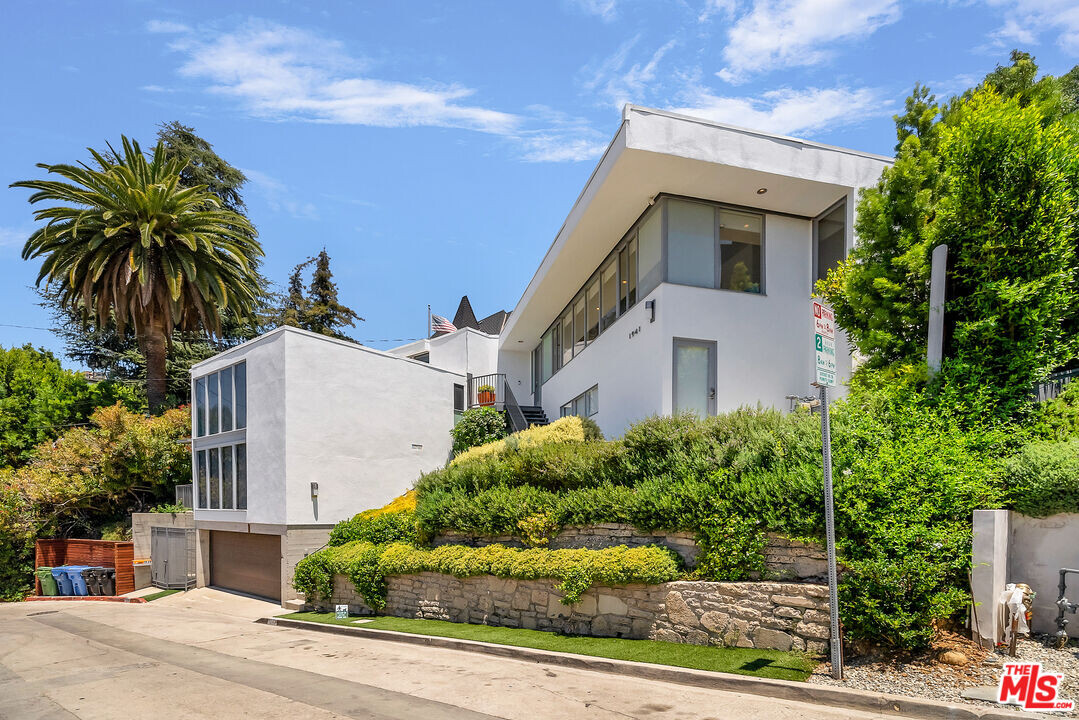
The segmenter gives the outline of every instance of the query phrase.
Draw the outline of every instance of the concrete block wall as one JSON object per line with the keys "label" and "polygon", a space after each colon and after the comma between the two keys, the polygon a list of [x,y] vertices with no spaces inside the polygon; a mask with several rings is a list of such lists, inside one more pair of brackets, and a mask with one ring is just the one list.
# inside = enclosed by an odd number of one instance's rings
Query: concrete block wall
{"label": "concrete block wall", "polygon": [[183,513],[132,513],[132,536],[135,559],[145,559],[151,557],[151,527],[194,528],[194,515],[192,511]]}
{"label": "concrete block wall", "polygon": [[[815,584],[755,582],[723,583],[683,581],[655,585],[597,586],[586,591],[578,603],[567,605],[554,580],[519,580],[485,576],[462,578],[428,572],[388,578],[387,604],[382,613],[393,616],[544,630],[580,635],[650,639],[679,643],[806,651],[819,654],[826,652],[829,633],[827,587]],[[335,576],[333,598],[316,605],[324,611],[338,604],[347,604],[354,615],[374,613],[346,576]]]}

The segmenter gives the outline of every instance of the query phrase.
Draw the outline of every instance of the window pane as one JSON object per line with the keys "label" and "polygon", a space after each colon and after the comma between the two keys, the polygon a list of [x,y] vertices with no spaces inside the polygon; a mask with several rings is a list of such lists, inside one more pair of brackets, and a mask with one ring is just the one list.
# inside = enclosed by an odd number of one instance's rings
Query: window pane
{"label": "window pane", "polygon": [[817,221],[817,279],[825,279],[828,271],[836,267],[845,257],[846,204],[842,203],[829,213]]}
{"label": "window pane", "polygon": [[195,380],[195,400],[194,400],[196,424],[196,434],[198,438],[206,435],[206,378],[202,377]]}
{"label": "window pane", "polygon": [[218,448],[213,448],[209,450],[209,505],[210,509],[220,509],[220,490],[219,457],[220,453]]}
{"label": "window pane", "polygon": [[226,432],[233,429],[233,400],[232,377],[233,373],[232,368],[228,368],[220,372],[221,420],[221,431]]}
{"label": "window pane", "polygon": [[658,285],[660,278],[661,250],[662,215],[657,207],[650,216],[644,221],[640,227],[638,235],[638,253],[637,257],[639,265],[638,275],[639,281],[638,294],[645,294]]}
{"label": "window pane", "polygon": [[236,446],[236,493],[237,501],[236,505],[237,509],[247,509],[246,478],[246,444],[241,443]]}
{"label": "window pane", "polygon": [[637,278],[636,255],[637,241],[635,236],[619,253],[619,272],[620,276],[619,289],[619,313],[622,314],[635,304],[636,296],[636,282]]}
{"label": "window pane", "polygon": [[246,364],[243,361],[234,367],[235,403],[235,429],[246,428]]}
{"label": "window pane", "polygon": [[761,293],[761,264],[762,218],[757,215],[719,210],[721,259],[722,263],[720,288],[725,289],[757,293]]}
{"label": "window pane", "polygon": [[573,356],[573,316],[572,311],[567,311],[561,320],[561,328],[562,344],[561,348],[562,356],[562,364],[565,365]]}
{"label": "window pane", "polygon": [[589,390],[587,394],[588,402],[588,415],[590,416],[595,414],[599,411],[598,402],[598,385]]}
{"label": "window pane", "polygon": [[208,385],[208,434],[215,434],[219,432],[219,398],[218,373],[213,373],[207,377]]}
{"label": "window pane", "polygon": [[201,450],[196,453],[197,459],[197,482],[198,508],[205,509],[208,507],[207,482],[207,459],[205,450]]}
{"label": "window pane", "polygon": [[552,359],[553,351],[553,332],[549,331],[542,337],[542,350],[541,354],[542,366],[542,382],[546,382],[551,376],[553,371]]}
{"label": "window pane", "polygon": [[606,329],[615,320],[617,312],[617,285],[618,268],[616,261],[612,260],[601,272],[601,327],[601,331]]}
{"label": "window pane", "polygon": [[710,288],[714,287],[715,277],[715,212],[713,206],[676,200],[670,200],[668,206],[668,278],[670,282]]}
{"label": "window pane", "polygon": [[226,446],[221,448],[222,476],[222,509],[233,509],[233,450],[232,446]]}
{"label": "window pane", "polygon": [[578,355],[585,347],[585,302],[583,297],[579,297],[574,306],[574,356]]}
{"label": "window pane", "polygon": [[710,351],[709,346],[684,343],[675,342],[675,380],[674,413],[691,412],[702,418],[708,416],[708,399],[712,380],[710,376]]}
{"label": "window pane", "polygon": [[560,411],[560,417],[566,417],[572,414],[572,402],[565,404],[561,406]]}
{"label": "window pane", "polygon": [[456,411],[464,411],[465,407],[464,394],[464,386],[459,384],[453,384],[453,409]]}
{"label": "window pane", "polygon": [[587,291],[587,327],[588,331],[587,338],[588,343],[596,339],[599,333],[600,291],[599,292],[600,284],[598,278],[589,287]]}

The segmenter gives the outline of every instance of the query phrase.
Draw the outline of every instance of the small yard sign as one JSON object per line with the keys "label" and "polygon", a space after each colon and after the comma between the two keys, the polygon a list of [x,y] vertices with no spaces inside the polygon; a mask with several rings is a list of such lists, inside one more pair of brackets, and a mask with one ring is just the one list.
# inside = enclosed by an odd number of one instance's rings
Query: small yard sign
{"label": "small yard sign", "polygon": [[348,619],[348,604],[335,604],[335,619]]}
{"label": "small yard sign", "polygon": [[832,310],[826,307],[819,302],[813,301],[816,380],[817,386],[827,386],[831,387],[836,385],[836,362],[834,316]]}

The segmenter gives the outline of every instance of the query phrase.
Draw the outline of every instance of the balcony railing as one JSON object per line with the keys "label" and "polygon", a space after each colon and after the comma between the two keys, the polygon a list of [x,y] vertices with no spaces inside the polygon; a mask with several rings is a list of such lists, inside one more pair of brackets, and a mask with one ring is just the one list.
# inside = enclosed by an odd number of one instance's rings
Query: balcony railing
{"label": "balcony railing", "polygon": [[490,374],[470,377],[468,383],[468,408],[485,407],[490,407],[506,414],[508,426],[513,433],[528,428],[528,424],[506,380],[505,374]]}
{"label": "balcony railing", "polygon": [[1053,399],[1060,395],[1069,383],[1079,378],[1079,369],[1072,369],[1055,372],[1049,375],[1045,381],[1035,384],[1033,391],[1033,397],[1038,402],[1045,402]]}

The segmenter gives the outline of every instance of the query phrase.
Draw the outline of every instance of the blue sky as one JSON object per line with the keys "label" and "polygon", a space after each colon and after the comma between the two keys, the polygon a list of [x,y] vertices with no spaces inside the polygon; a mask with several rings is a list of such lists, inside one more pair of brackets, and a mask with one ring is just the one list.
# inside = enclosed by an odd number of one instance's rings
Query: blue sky
{"label": "blue sky", "polygon": [[3,97],[0,111],[0,346],[28,343],[61,350],[51,333],[11,325],[46,327],[49,319],[32,290],[38,265],[22,261],[18,252],[33,226],[27,191],[5,188],[12,181],[40,176],[35,162],[72,162],[124,133],[150,145],[158,122],[177,120],[190,125],[251,179],[244,196],[267,253],[265,273],[282,285],[291,267],[326,246],[344,301],[365,317],[353,336],[378,348],[424,334],[427,304],[449,316],[466,292],[479,315],[514,306],[619,122],[622,103],[633,102],[879,153],[890,153],[895,139],[891,118],[916,80],[945,95],[968,87],[1018,47],[1033,53],[1044,71],[1060,75],[1079,61],[1079,4],[1072,0],[969,0],[946,2],[887,0],[554,0],[550,2],[262,2],[7,1],[0,36]]}

